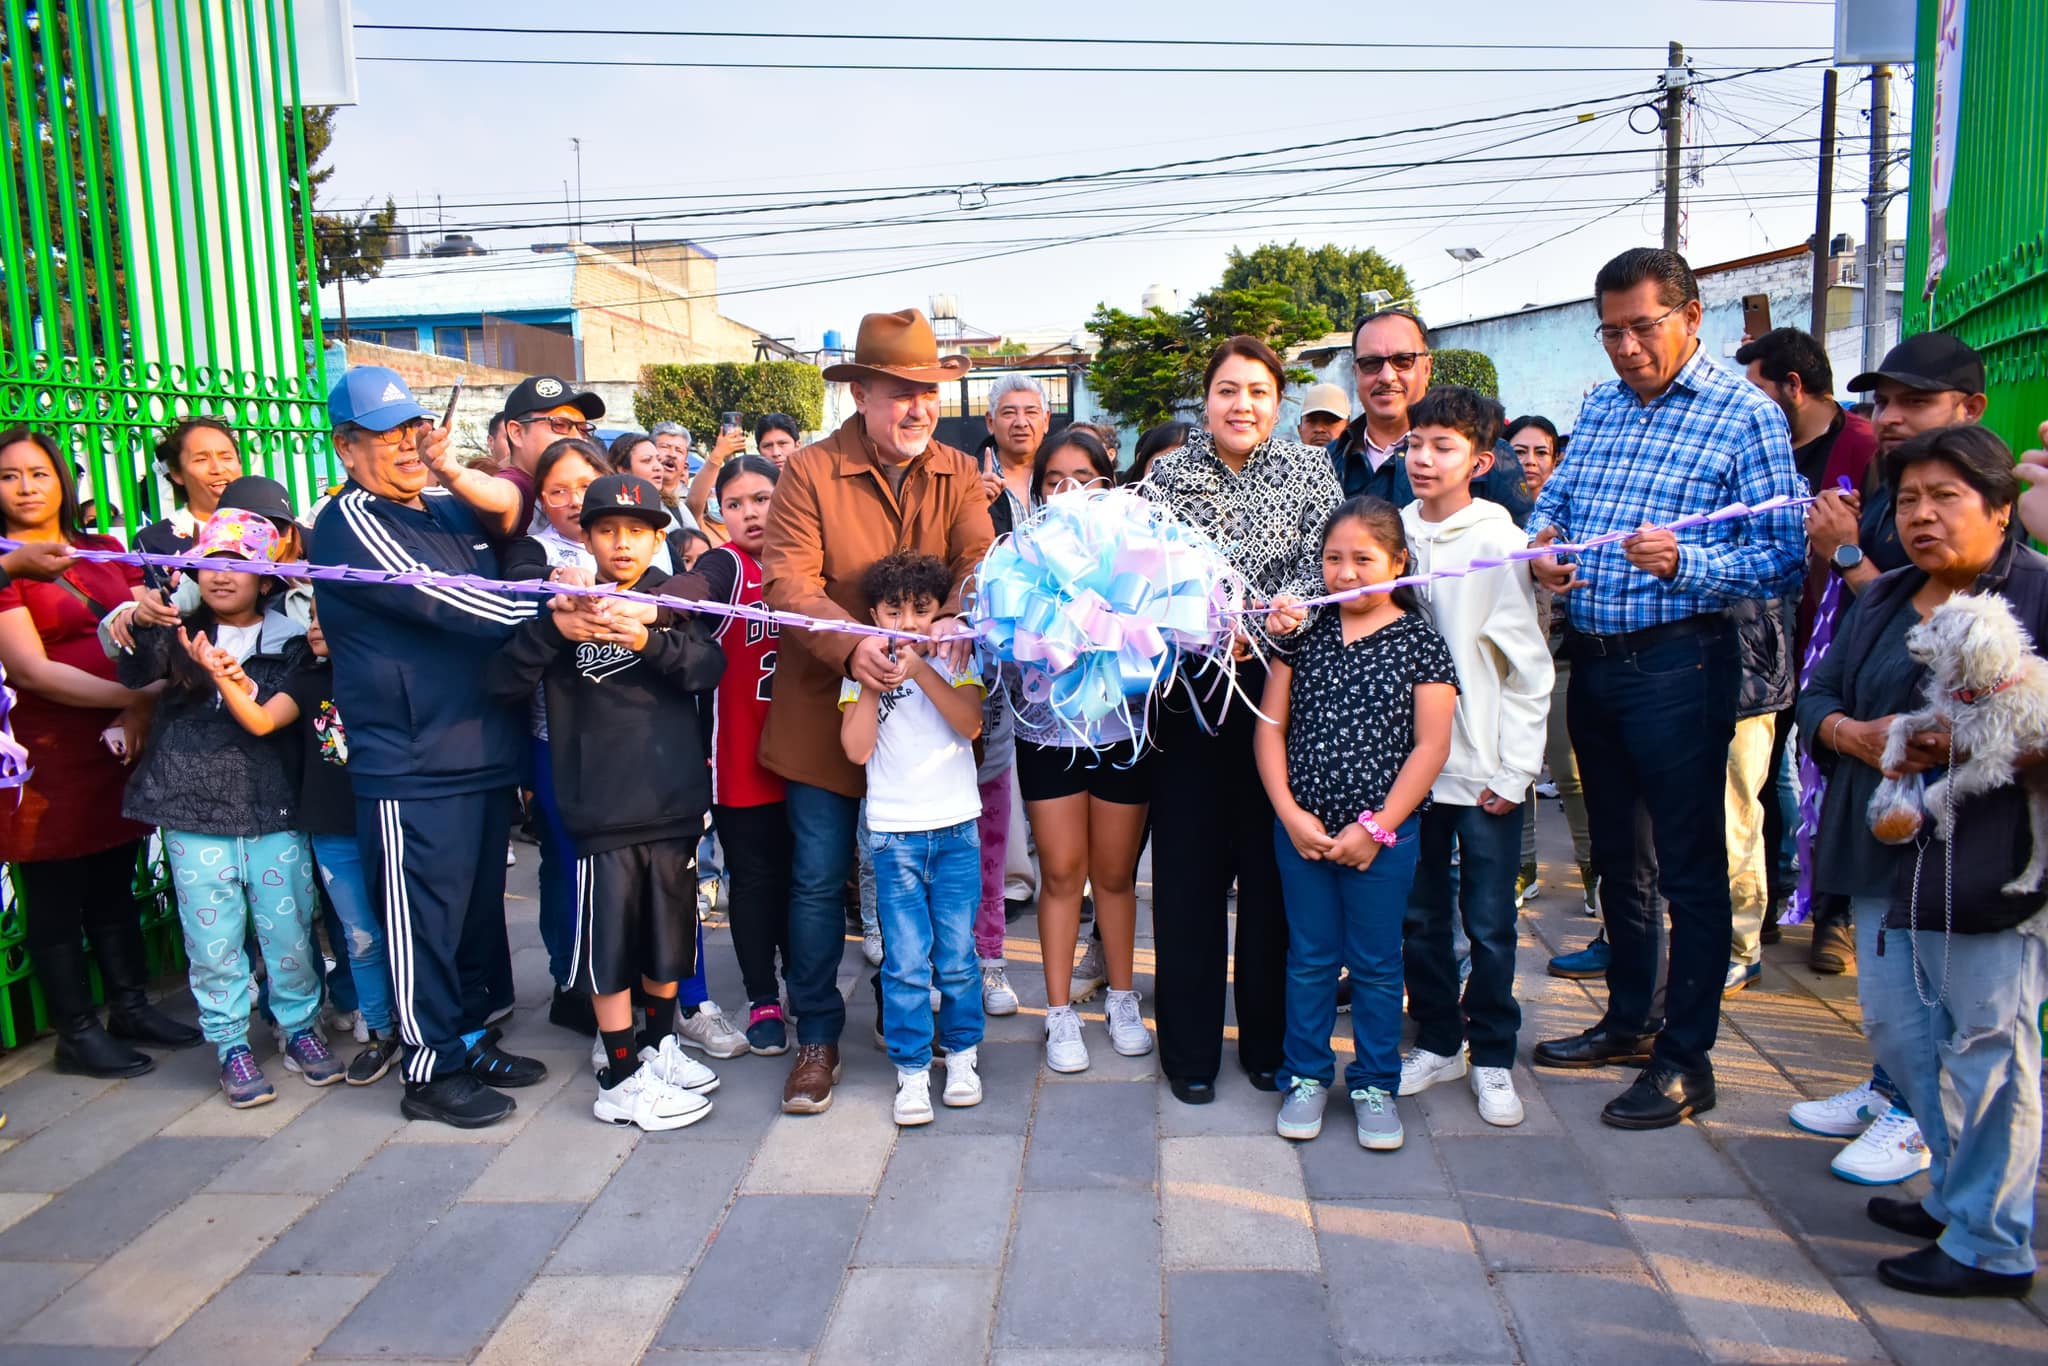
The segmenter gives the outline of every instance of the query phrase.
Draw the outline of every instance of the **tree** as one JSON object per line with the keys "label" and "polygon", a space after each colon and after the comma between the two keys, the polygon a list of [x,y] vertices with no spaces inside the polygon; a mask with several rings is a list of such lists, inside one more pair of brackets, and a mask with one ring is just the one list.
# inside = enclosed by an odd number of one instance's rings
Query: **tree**
{"label": "tree", "polygon": [[1477,350],[1446,348],[1433,351],[1431,369],[1432,385],[1462,385],[1489,397],[1498,397],[1498,377],[1495,364],[1487,354]]}
{"label": "tree", "polygon": [[805,431],[816,431],[822,423],[825,386],[820,369],[806,362],[775,361],[750,363],[668,364],[644,366],[634,397],[634,416],[645,428],[664,420],[678,421],[696,433],[715,432],[722,412],[738,411],[743,427],[750,428],[765,414],[787,414]]}
{"label": "tree", "polygon": [[[367,203],[357,213],[313,211],[314,282],[308,280],[303,261],[297,266],[303,336],[312,337],[318,283],[370,280],[380,273],[398,223],[395,202],[388,196],[382,209],[372,211]],[[321,189],[333,175],[333,167],[321,165],[332,143],[334,107],[308,106],[286,110],[282,135],[286,166],[296,165],[295,140],[301,131],[304,138],[304,175],[290,177],[287,187],[295,223],[302,212],[305,195],[317,204]],[[341,321],[346,330],[346,306],[344,301]]]}
{"label": "tree", "polygon": [[1404,270],[1373,249],[1347,249],[1331,244],[1311,249],[1294,242],[1263,244],[1247,254],[1231,248],[1221,284],[1226,291],[1265,285],[1284,285],[1298,306],[1319,305],[1340,327],[1348,325],[1367,310],[1363,297],[1368,290],[1384,290],[1396,301],[1409,299],[1413,290]]}
{"label": "tree", "polygon": [[[1329,317],[1320,307],[1299,305],[1285,286],[1271,284],[1242,289],[1223,288],[1204,293],[1179,315],[1155,308],[1135,315],[1100,304],[1088,326],[1101,344],[1089,371],[1089,386],[1102,406],[1125,423],[1143,428],[1173,419],[1177,411],[1201,400],[1203,372],[1215,343],[1239,333],[1258,337],[1281,352],[1303,340],[1321,336],[1331,329]],[[1291,370],[1287,377],[1294,382],[1309,379],[1307,370]]]}

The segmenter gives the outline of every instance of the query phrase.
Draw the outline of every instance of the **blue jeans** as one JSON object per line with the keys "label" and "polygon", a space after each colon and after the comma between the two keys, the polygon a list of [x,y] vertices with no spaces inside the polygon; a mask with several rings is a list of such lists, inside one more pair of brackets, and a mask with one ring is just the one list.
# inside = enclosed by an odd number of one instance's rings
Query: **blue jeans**
{"label": "blue jeans", "polygon": [[837,1044],[845,1023],[845,1004],[836,979],[845,948],[843,888],[855,864],[855,829],[860,800],[807,784],[789,782],[785,801],[793,845],[785,980],[796,1019],[798,1044]]}
{"label": "blue jeans", "polygon": [[858,898],[863,935],[879,932],[878,892],[871,850],[870,833],[866,820],[866,802],[861,801],[856,827]]}
{"label": "blue jeans", "polygon": [[548,740],[532,739],[534,801],[539,849],[539,929],[548,956],[551,980],[565,985],[571,978],[577,915],[576,890],[576,856],[572,840],[564,825],[556,796]]}
{"label": "blue jeans", "polygon": [[343,930],[335,946],[345,952],[355,987],[356,1003],[366,1027],[383,1033],[392,1029],[392,990],[385,931],[380,914],[371,902],[360,859],[360,846],[356,836],[312,835],[310,839],[317,870]]}
{"label": "blue jeans", "polygon": [[[1878,936],[1889,902],[1883,898],[1850,898],[1849,904],[1858,963],[1876,962]],[[1880,1093],[1890,1098],[1892,1106],[1911,1114],[1910,1105],[1885,1070],[1882,1063],[1873,1059],[1872,1082]],[[1858,979],[1859,1009],[1862,1005],[1869,980],[1868,976],[1859,968]]]}
{"label": "blue jeans", "polygon": [[875,870],[878,914],[883,936],[882,994],[884,1035],[891,1061],[900,1069],[928,1069],[932,1059],[933,1019],[929,993],[935,984],[942,995],[937,1024],[939,1041],[952,1053],[979,1045],[985,1029],[973,927],[980,904],[980,861],[977,822],[972,820],[932,831],[870,832],[868,846]]}
{"label": "blue jeans", "polygon": [[[1980,935],[1887,930],[1877,956],[1858,960],[1859,994],[1874,1054],[1910,1104],[1930,1151],[1930,1193],[1921,1201],[1928,1214],[1948,1227],[1937,1242],[1955,1261],[2001,1275],[2034,1272],[2033,1202],[2042,1144],[2040,1011],[2048,991],[2048,941],[2015,929]],[[1859,922],[1881,912],[1860,898],[1853,905]],[[1943,997],[1934,1007],[1921,1004],[1922,991]]]}
{"label": "blue jeans", "polygon": [[[1657,1032],[1654,1060],[1688,1074],[1707,1074],[1720,1020],[1721,995],[1732,947],[1732,909],[1725,813],[1727,757],[1734,734],[1739,665],[1732,627],[1724,621],[1628,653],[1599,655],[1575,637],[1567,701],[1569,730],[1581,770],[1594,860],[1611,954],[1604,1028],[1627,1035]],[[1660,957],[1669,957],[1662,1029],[1653,1016]],[[1669,908],[1668,955],[1660,951],[1658,893]]]}
{"label": "blue jeans", "polygon": [[[1517,939],[1515,893],[1524,813],[1520,808],[1498,817],[1478,807],[1435,803],[1421,814],[1416,871],[1408,904],[1404,953],[1410,1015],[1418,1022],[1417,1047],[1444,1056],[1456,1056],[1469,1039],[1472,1065],[1505,1068],[1513,1066],[1521,1015],[1514,993]],[[1453,929],[1461,922],[1470,940],[1471,974],[1461,995]],[[1461,860],[1454,871],[1450,860],[1455,847]]]}
{"label": "blue jeans", "polygon": [[1365,871],[1302,858],[1276,819],[1273,834],[1288,926],[1284,1029],[1279,1079],[1283,1089],[1299,1076],[1333,1087],[1336,1063],[1329,1041],[1336,1024],[1336,992],[1340,966],[1350,968],[1354,1061],[1345,1069],[1347,1090],[1377,1087],[1395,1094],[1399,1084],[1403,970],[1402,951],[1403,923],[1416,867],[1420,818],[1412,816],[1396,831],[1397,844],[1381,850]]}

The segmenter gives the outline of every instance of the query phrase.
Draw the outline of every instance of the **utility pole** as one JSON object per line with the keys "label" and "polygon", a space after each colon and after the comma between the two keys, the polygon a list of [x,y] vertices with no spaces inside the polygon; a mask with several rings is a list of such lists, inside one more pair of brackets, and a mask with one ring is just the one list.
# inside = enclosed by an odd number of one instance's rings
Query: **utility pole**
{"label": "utility pole", "polygon": [[575,221],[576,240],[581,240],[582,220],[583,190],[581,176],[581,153],[579,137],[571,137],[574,153],[576,188],[574,217]]}
{"label": "utility pole", "polygon": [[1891,67],[1886,64],[1876,64],[1871,73],[1869,193],[1867,201],[1866,242],[1867,257],[1863,283],[1863,368],[1869,372],[1877,369],[1884,353],[1888,306],[1886,288],[1888,249],[1886,239],[1886,212],[1888,208],[1889,131]]}
{"label": "utility pole", "polygon": [[1674,41],[1669,44],[1667,68],[1663,78],[1665,90],[1663,124],[1665,137],[1663,246],[1665,250],[1675,252],[1679,249],[1680,185],[1683,137],[1683,115],[1687,78],[1682,44]]}
{"label": "utility pole", "polygon": [[1831,209],[1834,170],[1835,126],[1838,80],[1836,69],[1831,67],[1824,72],[1819,155],[1819,175],[1813,248],[1813,276],[1810,333],[1825,347],[1828,294],[1828,268],[1830,259]]}

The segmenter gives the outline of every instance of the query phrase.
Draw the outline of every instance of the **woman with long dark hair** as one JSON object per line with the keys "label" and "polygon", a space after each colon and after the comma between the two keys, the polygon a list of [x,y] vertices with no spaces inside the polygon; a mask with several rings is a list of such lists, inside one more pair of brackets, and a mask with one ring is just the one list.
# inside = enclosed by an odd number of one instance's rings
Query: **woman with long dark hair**
{"label": "woman with long dark hair", "polygon": [[[1240,1061],[1256,1088],[1272,1091],[1281,1061],[1287,935],[1272,830],[1274,813],[1254,766],[1252,703],[1264,689],[1263,642],[1248,638],[1240,644],[1234,698],[1214,665],[1184,665],[1169,694],[1156,706],[1153,806],[1154,933],[1157,958],[1155,996],[1162,1067],[1176,1098],[1194,1105],[1213,1101],[1222,1052],[1231,886],[1237,884],[1234,988]],[[1319,549],[1324,526],[1344,498],[1326,452],[1273,434],[1286,378],[1281,360],[1264,341],[1239,335],[1218,346],[1205,373],[1205,430],[1190,431],[1182,448],[1156,458],[1140,490],[1182,519],[1211,534],[1257,596],[1307,598],[1323,592]],[[1263,635],[1263,625],[1246,618],[1246,632]],[[1301,621],[1299,609],[1281,615]]]}
{"label": "woman with long dark hair", "polygon": [[[155,1065],[129,1041],[180,1049],[200,1042],[199,1032],[157,1011],[146,998],[147,968],[137,902],[132,890],[139,848],[150,828],[121,818],[126,766],[139,752],[150,721],[150,694],[123,687],[97,639],[98,620],[130,597],[142,575],[130,566],[77,562],[52,583],[16,582],[0,588],[0,663],[18,696],[11,718],[16,739],[27,748],[33,771],[16,800],[0,801],[0,860],[15,864],[26,904],[26,937],[58,1036],[57,1070],[101,1077],[137,1076]],[[78,531],[76,495],[66,462],[48,436],[18,428],[0,433],[0,528],[10,540],[119,551],[117,540]],[[110,1034],[92,1004],[84,942],[89,940],[108,991]]]}

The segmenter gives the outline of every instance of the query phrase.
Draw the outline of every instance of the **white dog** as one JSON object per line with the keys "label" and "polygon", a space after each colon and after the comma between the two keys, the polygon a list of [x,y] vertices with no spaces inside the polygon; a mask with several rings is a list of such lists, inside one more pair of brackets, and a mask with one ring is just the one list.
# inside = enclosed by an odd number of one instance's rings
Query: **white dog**
{"label": "white dog", "polygon": [[[2033,643],[2001,596],[1956,594],[1907,633],[1906,646],[1913,658],[1929,667],[1926,708],[1893,718],[1881,764],[1888,771],[1903,761],[1911,734],[1947,726],[1955,755],[1945,778],[1929,786],[1924,799],[1936,835],[1946,841],[1950,805],[2014,782],[2020,755],[2048,747],[2048,662],[2034,652]],[[2027,866],[2002,890],[2015,896],[2038,891],[2048,870],[2048,766],[2038,766],[2018,775],[2028,791],[2032,850]]]}

